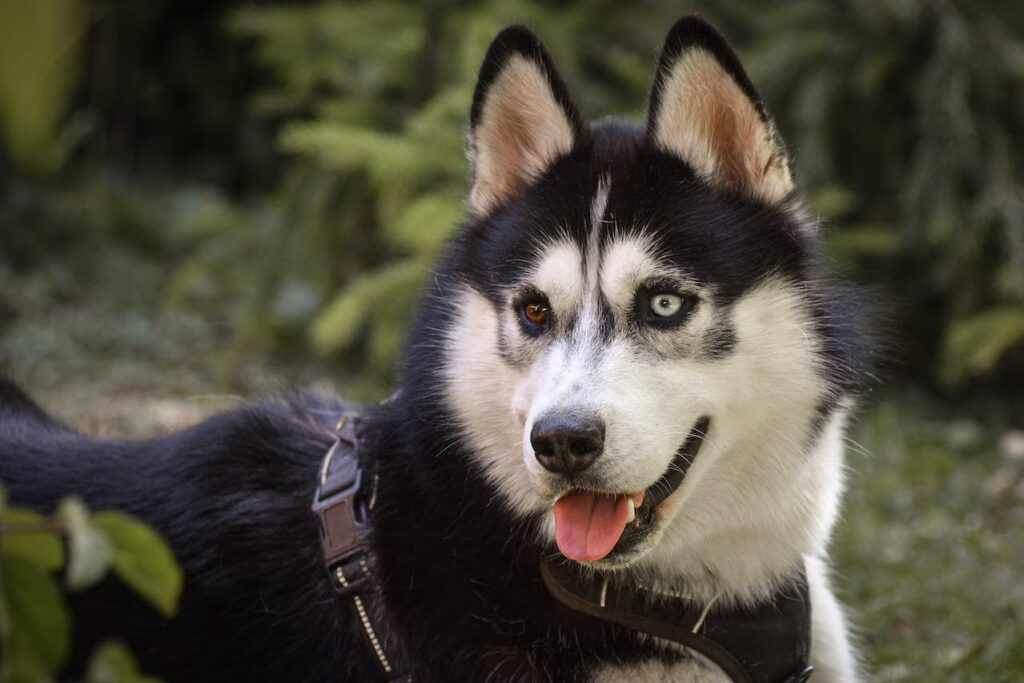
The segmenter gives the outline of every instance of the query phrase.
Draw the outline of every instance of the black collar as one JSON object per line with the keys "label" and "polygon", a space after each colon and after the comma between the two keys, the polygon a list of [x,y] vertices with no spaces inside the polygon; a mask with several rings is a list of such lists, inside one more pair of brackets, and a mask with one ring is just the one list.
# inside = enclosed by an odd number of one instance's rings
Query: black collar
{"label": "black collar", "polygon": [[810,603],[807,584],[803,569],[767,601],[755,607],[705,607],[680,596],[644,593],[631,586],[616,584],[607,576],[586,572],[564,560],[542,560],[540,568],[544,583],[557,600],[574,610],[660,638],[678,643],[705,656],[716,664],[736,683],[801,683],[808,680],[813,670],[809,664],[810,638]]}

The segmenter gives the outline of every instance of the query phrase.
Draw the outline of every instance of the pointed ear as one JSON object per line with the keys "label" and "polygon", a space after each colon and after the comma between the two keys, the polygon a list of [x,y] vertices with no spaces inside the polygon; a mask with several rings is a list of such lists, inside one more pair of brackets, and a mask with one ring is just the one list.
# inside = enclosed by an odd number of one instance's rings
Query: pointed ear
{"label": "pointed ear", "polygon": [[740,192],[771,204],[782,202],[794,188],[786,152],[758,95],[735,54],[721,35],[710,25],[695,15],[680,19],[669,33],[660,59],[651,94],[647,130],[649,138],[660,148],[678,156],[691,165],[706,181],[719,188]]}
{"label": "pointed ear", "polygon": [[530,184],[542,176],[556,159],[570,151],[580,131],[582,123],[550,56],[537,37],[525,27],[513,26],[503,30],[492,43],[483,62],[476,87],[471,112],[470,151],[472,182],[469,204],[473,214],[484,215],[521,192]]}

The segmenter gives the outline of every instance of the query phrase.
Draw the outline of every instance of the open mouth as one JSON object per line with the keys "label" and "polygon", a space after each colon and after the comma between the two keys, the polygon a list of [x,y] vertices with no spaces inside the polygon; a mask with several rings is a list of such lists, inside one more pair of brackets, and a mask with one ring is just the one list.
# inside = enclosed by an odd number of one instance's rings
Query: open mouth
{"label": "open mouth", "polygon": [[665,472],[653,485],[642,491],[625,494],[614,494],[580,490],[568,493],[554,502],[556,542],[562,554],[571,559],[590,562],[609,559],[627,554],[644,540],[653,531],[660,516],[659,508],[680,486],[702,443],[711,419],[705,416],[697,421]]}

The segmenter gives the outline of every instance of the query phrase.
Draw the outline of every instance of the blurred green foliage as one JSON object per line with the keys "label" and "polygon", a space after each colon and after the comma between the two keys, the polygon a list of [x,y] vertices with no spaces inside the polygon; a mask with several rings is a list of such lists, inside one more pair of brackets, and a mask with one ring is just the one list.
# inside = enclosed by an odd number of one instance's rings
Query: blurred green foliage
{"label": "blurred green foliage", "polygon": [[[686,11],[701,11],[718,23],[738,47],[790,144],[811,210],[820,217],[829,253],[854,279],[880,286],[873,298],[893,311],[885,335],[895,340],[895,360],[909,378],[949,390],[1024,382],[1024,12],[1017,1],[917,0],[819,3],[812,0],[618,3],[607,0],[452,3],[403,0],[244,4],[220,0],[189,12],[169,0],[127,3],[110,0],[48,0],[29,11],[20,3],[0,3],[0,23],[8,29],[32,10],[61,30],[51,39],[15,43],[24,64],[52,63],[54,52],[84,55],[79,84],[70,80],[77,69],[28,72],[6,63],[0,79],[0,118],[45,105],[33,124],[49,141],[5,133],[7,174],[0,188],[0,270],[34,268],[56,250],[124,247],[165,268],[161,312],[187,311],[224,333],[220,364],[229,381],[242,354],[316,355],[340,369],[352,394],[362,399],[387,393],[405,326],[440,245],[460,220],[466,188],[465,126],[476,69],[489,41],[504,24],[523,20],[545,37],[586,115],[642,117],[657,50],[671,21]],[[43,181],[14,170],[50,171]]]}
{"label": "blurred green foliage", "polygon": [[[281,118],[279,145],[291,160],[279,188],[278,240],[266,268],[278,282],[258,312],[261,329],[309,330],[308,342],[316,353],[340,358],[361,370],[347,385],[356,395],[381,395],[390,383],[396,356],[416,298],[443,241],[460,219],[466,186],[465,127],[476,71],[489,42],[502,26],[517,20],[545,26],[552,34],[578,36],[576,43],[552,45],[571,81],[594,112],[636,115],[642,109],[651,67],[650,46],[656,44],[677,11],[666,4],[485,2],[481,4],[394,2],[326,3],[309,6],[246,8],[230,15],[230,30],[255,42],[257,59],[275,76],[273,85],[258,92],[251,101],[257,115]],[[176,289],[186,297],[191,282],[203,282],[209,272],[230,267],[235,255],[215,241],[186,264]],[[236,236],[223,234],[224,241],[236,242]]]}
{"label": "blurred green foliage", "polygon": [[0,0],[0,134],[14,164],[22,171],[34,173],[52,172],[63,163],[77,128],[73,119],[66,127],[61,125],[76,82],[80,64],[78,47],[84,28],[83,12],[79,0],[39,0],[35,2],[22,2],[18,0]]}
{"label": "blurred green foliage", "polygon": [[[175,614],[183,582],[182,573],[167,545],[150,527],[128,516],[111,510],[92,514],[77,497],[64,498],[54,515],[45,516],[28,509],[8,505],[0,486],[0,683],[42,683],[50,680],[66,663],[71,651],[71,623],[63,592],[54,575],[64,570],[63,583],[65,591],[83,591],[95,585],[111,572],[168,618]],[[155,679],[141,675],[130,652],[120,643],[112,641],[102,643],[91,656],[84,683],[155,683]]]}

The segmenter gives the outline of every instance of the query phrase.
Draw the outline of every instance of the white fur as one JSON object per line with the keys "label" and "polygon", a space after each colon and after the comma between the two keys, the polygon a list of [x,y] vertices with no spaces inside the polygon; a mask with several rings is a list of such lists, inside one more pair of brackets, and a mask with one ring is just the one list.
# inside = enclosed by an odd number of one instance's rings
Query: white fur
{"label": "white fur", "polygon": [[815,669],[814,681],[845,683],[858,680],[858,665],[851,647],[843,609],[831,589],[826,561],[820,557],[807,557],[805,564],[809,583],[812,612],[812,643],[811,662]]}
{"label": "white fur", "polygon": [[[545,245],[527,282],[509,283],[508,304],[499,313],[485,297],[466,286],[458,295],[459,315],[449,336],[445,393],[478,468],[497,488],[505,502],[521,513],[549,511],[547,533],[554,529],[549,510],[564,486],[536,462],[528,436],[536,418],[556,409],[596,412],[606,423],[605,450],[590,469],[615,492],[645,490],[663,474],[699,416],[713,418],[705,441],[679,489],[667,501],[662,520],[639,557],[624,569],[655,589],[671,589],[683,582],[696,600],[750,601],[771,594],[777,580],[805,561],[813,604],[813,660],[819,671],[814,680],[844,682],[857,679],[841,610],[830,591],[823,560],[843,489],[842,441],[848,404],[834,410],[818,437],[811,437],[816,408],[826,396],[819,340],[801,289],[783,278],[770,277],[746,293],[728,310],[716,310],[712,293],[660,260],[649,237],[614,237],[598,255],[598,230],[615,230],[603,217],[609,189],[606,178],[595,190],[587,258],[568,240]],[[631,333],[624,320],[639,286],[648,281],[667,278],[701,301],[679,330]],[[529,286],[548,294],[556,320],[576,312],[581,322],[571,331],[557,327],[536,340],[521,333],[511,304],[520,288]],[[671,671],[657,664],[606,670],[598,680],[722,680],[704,666],[689,662]],[[698,352],[703,335],[722,318],[731,321],[738,342],[725,358],[703,360]],[[617,331],[608,342],[597,334],[598,291],[612,304]],[[501,340],[523,362],[511,363],[501,356]]]}
{"label": "white fur", "polygon": [[595,683],[621,683],[627,681],[631,683],[671,683],[675,682],[698,683],[731,683],[730,679],[716,666],[695,654],[693,658],[674,664],[670,664],[659,661],[652,661],[631,665],[611,665],[602,668],[594,677]]}
{"label": "white fur", "polygon": [[548,247],[533,274],[532,281],[538,289],[545,294],[556,311],[572,310],[583,297],[585,284],[580,272],[581,255],[578,248],[570,242],[558,242]]}
{"label": "white fur", "polygon": [[525,513],[540,509],[543,504],[529,480],[523,474],[521,457],[521,425],[524,417],[522,406],[529,394],[528,377],[505,362],[499,354],[499,319],[489,301],[479,293],[466,287],[457,297],[461,314],[454,329],[450,331],[447,345],[449,359],[459,359],[446,365],[448,375],[445,391],[464,438],[479,462],[481,471],[498,489],[504,498],[513,508]]}
{"label": "white fur", "polygon": [[[772,578],[791,569],[802,553],[819,551],[825,546],[841,493],[842,463],[838,440],[842,429],[842,414],[836,416],[817,444],[807,443],[816,405],[826,396],[816,365],[818,342],[799,293],[780,280],[769,280],[737,302],[731,316],[736,328],[737,348],[726,358],[710,362],[682,360],[672,363],[658,379],[668,386],[686,387],[685,395],[676,401],[661,400],[668,416],[690,404],[699,404],[698,412],[713,416],[707,439],[677,492],[670,500],[674,514],[663,540],[640,563],[657,577],[683,574],[692,588],[704,592],[707,599],[720,589],[739,599],[751,599],[770,589]],[[714,584],[699,588],[708,568],[718,577]]]}
{"label": "white fur", "polygon": [[608,176],[603,176],[599,179],[597,188],[591,203],[590,230],[587,247],[587,256],[585,285],[591,295],[587,303],[595,303],[597,290],[601,256],[600,249],[600,240],[604,227],[611,182]]}

